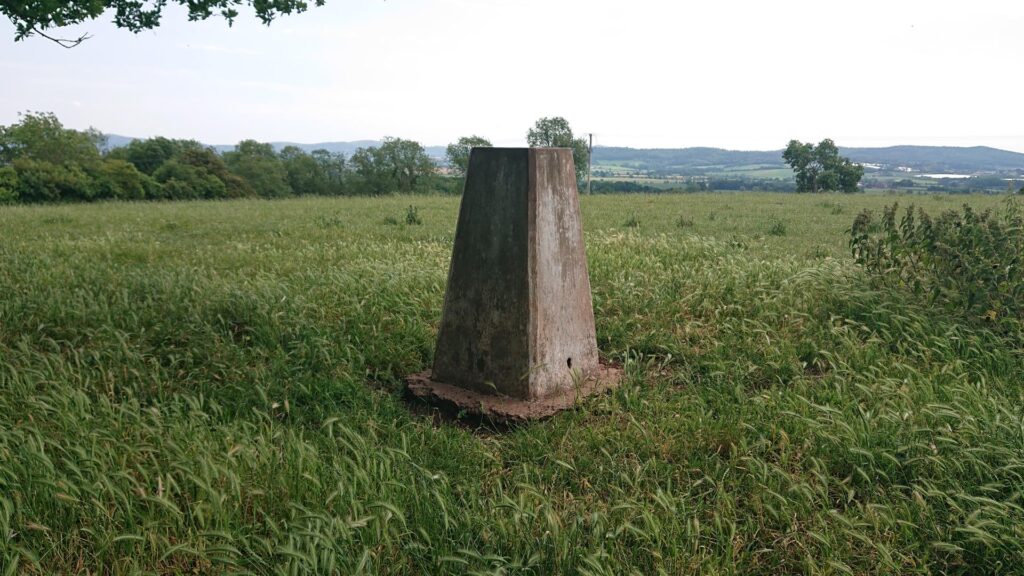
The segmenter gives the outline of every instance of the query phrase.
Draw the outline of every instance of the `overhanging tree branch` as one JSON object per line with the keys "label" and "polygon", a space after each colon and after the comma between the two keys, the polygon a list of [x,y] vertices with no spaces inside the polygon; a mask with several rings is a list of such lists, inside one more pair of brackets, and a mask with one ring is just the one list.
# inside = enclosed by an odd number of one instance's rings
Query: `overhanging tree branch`
{"label": "overhanging tree branch", "polygon": [[91,37],[88,33],[83,34],[76,39],[69,39],[53,37],[45,33],[38,29],[33,27],[31,32],[53,42],[66,49],[72,49]]}
{"label": "overhanging tree branch", "polygon": [[304,12],[311,6],[323,6],[326,0],[76,0],[17,2],[0,0],[0,15],[8,17],[15,26],[15,41],[22,40],[34,34],[51,41],[65,48],[74,48],[90,37],[87,33],[75,38],[63,38],[52,35],[47,30],[80,24],[98,18],[105,12],[113,12],[113,22],[115,26],[135,33],[158,28],[163,8],[168,4],[177,4],[187,8],[189,21],[205,20],[215,15],[221,15],[230,25],[239,14],[238,7],[249,6],[260,21],[268,25],[279,16]]}

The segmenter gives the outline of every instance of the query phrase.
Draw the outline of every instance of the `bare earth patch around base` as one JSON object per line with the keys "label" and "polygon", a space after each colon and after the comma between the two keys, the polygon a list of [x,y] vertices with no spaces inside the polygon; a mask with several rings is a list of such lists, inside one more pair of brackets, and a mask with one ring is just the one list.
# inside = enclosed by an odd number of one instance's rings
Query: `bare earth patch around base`
{"label": "bare earth patch around base", "polygon": [[602,362],[598,370],[580,381],[577,386],[539,399],[526,400],[499,394],[486,394],[431,380],[431,370],[407,376],[406,381],[409,392],[414,396],[429,403],[447,405],[503,423],[510,423],[547,418],[560,411],[572,408],[585,398],[615,389],[622,380],[623,372],[621,367]]}

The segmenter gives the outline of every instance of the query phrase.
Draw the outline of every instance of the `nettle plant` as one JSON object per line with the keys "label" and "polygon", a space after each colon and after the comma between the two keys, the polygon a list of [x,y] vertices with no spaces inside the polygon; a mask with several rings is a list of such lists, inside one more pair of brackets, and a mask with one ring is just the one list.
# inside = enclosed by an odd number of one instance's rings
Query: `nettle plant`
{"label": "nettle plant", "polygon": [[965,204],[961,211],[949,210],[933,218],[922,209],[909,206],[900,217],[898,203],[884,208],[880,221],[876,221],[870,211],[861,212],[852,224],[850,244],[855,260],[884,284],[909,290],[935,304],[965,315],[971,319],[991,324],[1001,332],[1021,335],[1024,317],[1024,213],[1016,200],[1009,196],[1002,210],[977,212]]}

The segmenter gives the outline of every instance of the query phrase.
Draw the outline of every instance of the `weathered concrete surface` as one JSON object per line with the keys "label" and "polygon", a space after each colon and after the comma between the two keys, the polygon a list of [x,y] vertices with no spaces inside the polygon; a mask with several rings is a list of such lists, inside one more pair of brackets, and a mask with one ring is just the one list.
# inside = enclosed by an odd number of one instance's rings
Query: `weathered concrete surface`
{"label": "weathered concrete surface", "polygon": [[471,153],[458,221],[433,369],[434,379],[460,387],[487,393],[497,392],[526,399],[529,395],[528,368],[530,364],[528,259],[529,255],[529,154],[527,149],[474,148]]}
{"label": "weathered concrete surface", "polygon": [[409,377],[410,390],[420,396],[447,399],[462,407],[512,419],[540,416],[572,405],[579,396],[606,389],[618,381],[619,370],[599,364],[574,167],[569,148],[474,148],[471,154],[457,227],[443,313],[432,372]]}
{"label": "weathered concrete surface", "polygon": [[541,398],[572,387],[574,377],[590,374],[599,368],[594,319],[574,166],[571,150],[564,149],[532,149],[530,156],[529,240],[530,372],[529,399]]}

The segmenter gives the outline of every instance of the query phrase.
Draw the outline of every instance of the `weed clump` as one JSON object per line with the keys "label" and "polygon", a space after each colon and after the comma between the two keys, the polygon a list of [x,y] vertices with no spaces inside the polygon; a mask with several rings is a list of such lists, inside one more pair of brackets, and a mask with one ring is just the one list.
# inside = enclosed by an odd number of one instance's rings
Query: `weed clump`
{"label": "weed clump", "polygon": [[694,226],[694,222],[692,219],[688,218],[684,215],[680,214],[676,221],[676,226],[679,228],[691,228]]}
{"label": "weed clump", "polygon": [[414,205],[409,205],[406,211],[405,221],[407,225],[422,225],[423,221],[422,220],[418,213],[418,210]]}
{"label": "weed clump", "polygon": [[623,227],[630,228],[640,228],[640,222],[639,218],[635,212],[631,212],[626,220],[623,224]]}
{"label": "weed clump", "polygon": [[774,236],[785,236],[787,233],[787,228],[785,223],[777,219],[773,219],[770,224],[768,234]]}
{"label": "weed clump", "polygon": [[934,219],[922,209],[909,206],[902,217],[898,217],[898,203],[885,207],[880,221],[876,222],[871,212],[865,211],[857,216],[850,230],[850,246],[855,260],[884,285],[907,290],[933,304],[964,315],[970,319],[983,321],[1020,335],[1024,313],[1024,216],[1015,199],[1008,198],[1003,212],[977,211],[965,204],[961,210],[947,210]]}

